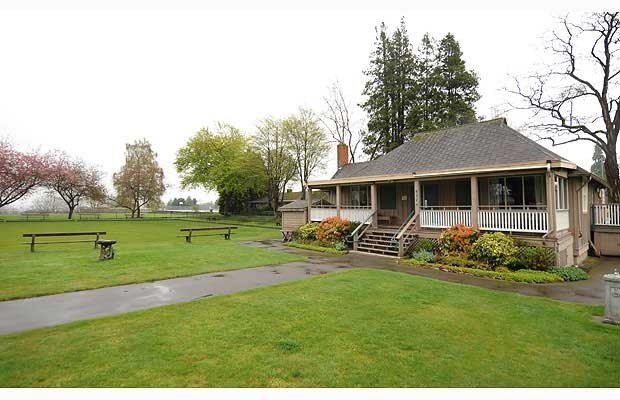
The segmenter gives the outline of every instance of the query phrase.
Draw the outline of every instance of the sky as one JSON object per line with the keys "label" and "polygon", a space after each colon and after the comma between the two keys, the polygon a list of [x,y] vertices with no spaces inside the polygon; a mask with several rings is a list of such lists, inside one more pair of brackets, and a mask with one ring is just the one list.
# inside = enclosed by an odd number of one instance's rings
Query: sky
{"label": "sky", "polygon": [[[481,100],[476,104],[478,114],[494,118],[510,98],[503,88],[511,84],[511,76],[530,73],[545,56],[543,35],[555,27],[556,18],[569,10],[525,1],[529,9],[503,10],[492,4],[435,3],[433,8],[422,8],[414,2],[269,2],[227,2],[215,5],[203,2],[125,1],[92,2],[58,1],[52,6],[44,2],[0,0],[0,138],[7,138],[21,149],[61,149],[105,170],[105,183],[111,188],[112,174],[122,166],[125,143],[144,138],[151,142],[165,173],[168,188],[163,200],[190,195],[201,202],[215,200],[216,194],[201,189],[183,190],[173,164],[177,150],[201,127],[212,127],[219,121],[231,123],[250,135],[259,121],[267,116],[286,117],[304,106],[321,113],[329,84],[338,80],[352,104],[361,103],[365,74],[375,35],[374,29],[382,20],[392,29],[404,15],[412,42],[417,45],[425,31],[438,38],[451,31],[459,41],[468,67],[479,75]],[[589,170],[593,148],[587,143],[552,148],[557,153]],[[336,170],[335,144],[325,169],[314,174],[314,179],[329,178]],[[522,114],[507,112],[508,124],[518,129],[526,122]],[[364,117],[362,110],[356,110],[358,119]]]}

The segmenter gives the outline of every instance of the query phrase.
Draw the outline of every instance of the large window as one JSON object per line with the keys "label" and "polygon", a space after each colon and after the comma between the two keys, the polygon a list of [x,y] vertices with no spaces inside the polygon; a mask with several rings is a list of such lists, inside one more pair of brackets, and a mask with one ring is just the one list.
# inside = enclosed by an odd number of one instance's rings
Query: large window
{"label": "large window", "polygon": [[396,209],[396,185],[379,185],[379,209]]}
{"label": "large window", "polygon": [[546,205],[545,184],[545,179],[543,175],[528,175],[526,176],[515,176],[484,178],[479,178],[479,197],[481,206],[521,208],[533,208],[542,207]]}
{"label": "large window", "polygon": [[556,210],[568,210],[568,196],[567,179],[556,175],[555,180],[555,186],[556,206]]}
{"label": "large window", "polygon": [[471,206],[471,181],[456,181],[455,184],[455,188],[456,206]]}

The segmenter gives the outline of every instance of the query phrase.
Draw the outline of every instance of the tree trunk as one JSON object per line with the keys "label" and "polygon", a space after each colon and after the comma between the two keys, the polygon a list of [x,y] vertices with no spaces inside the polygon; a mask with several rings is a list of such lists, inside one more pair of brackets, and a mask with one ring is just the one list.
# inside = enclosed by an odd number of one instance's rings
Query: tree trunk
{"label": "tree trunk", "polygon": [[131,218],[134,219],[135,217],[135,209],[132,209],[131,212],[132,212],[131,214]]}
{"label": "tree trunk", "polygon": [[612,143],[612,150],[606,156],[604,165],[605,169],[606,179],[610,186],[608,199],[610,203],[620,203],[620,174],[618,164],[617,154],[615,150],[615,143]]}
{"label": "tree trunk", "polygon": [[68,219],[72,219],[75,207],[76,206],[69,206]]}
{"label": "tree trunk", "polygon": [[138,206],[137,211],[137,217],[138,219],[141,218],[141,210],[140,206]]}

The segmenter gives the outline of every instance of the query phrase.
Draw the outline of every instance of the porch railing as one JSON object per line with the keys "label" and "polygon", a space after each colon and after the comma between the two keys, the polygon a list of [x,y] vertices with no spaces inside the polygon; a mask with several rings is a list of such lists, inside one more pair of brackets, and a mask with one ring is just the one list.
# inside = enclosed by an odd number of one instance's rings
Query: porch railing
{"label": "porch railing", "polygon": [[[352,221],[365,221],[372,213],[371,206],[341,206],[340,211],[340,217]],[[325,218],[329,217],[333,217],[337,215],[337,208],[333,205],[325,206],[313,205],[310,211],[310,221],[320,221]]]}
{"label": "porch railing", "polygon": [[620,226],[620,204],[596,204],[592,205],[593,211],[593,224],[603,226]]}
{"label": "porch railing", "polygon": [[455,207],[454,209],[439,209],[435,208],[427,209],[422,209],[420,213],[420,226],[426,228],[446,228],[458,224],[462,224],[467,226],[471,226],[471,210],[467,209],[460,209]]}
{"label": "porch railing", "polygon": [[478,225],[481,230],[489,230],[534,233],[546,233],[548,230],[548,214],[546,209],[541,209],[537,208],[532,210],[514,209],[487,209],[478,211]]}

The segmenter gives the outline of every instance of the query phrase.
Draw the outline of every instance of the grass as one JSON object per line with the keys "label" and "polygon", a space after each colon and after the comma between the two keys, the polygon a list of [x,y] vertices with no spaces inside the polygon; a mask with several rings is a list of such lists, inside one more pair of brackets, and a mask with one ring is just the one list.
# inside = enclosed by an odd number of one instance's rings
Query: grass
{"label": "grass", "polygon": [[[225,241],[221,235],[193,238],[193,244],[186,244],[183,237],[176,237],[181,227],[213,225],[205,222],[174,220],[108,221],[96,221],[54,222],[0,222],[0,300],[12,299],[146,281],[211,272],[253,267],[302,260],[302,256],[244,246],[239,241],[277,238],[281,235],[278,230],[252,226],[240,226],[233,234],[233,240]],[[28,246],[19,243],[27,240],[20,236],[27,232],[82,231],[102,230],[108,233],[104,238],[117,240],[115,260],[102,262],[98,260],[99,250],[95,250],[91,244],[85,243],[36,246],[36,253],[31,253]],[[237,222],[229,219],[229,223]]]}
{"label": "grass", "polygon": [[338,250],[331,247],[327,247],[316,245],[294,241],[289,242],[285,243],[286,246],[309,250],[322,252],[335,255],[341,255],[349,253],[347,250]]}
{"label": "grass", "polygon": [[592,316],[603,312],[600,306],[580,305],[449,283],[393,272],[374,270],[351,270],[225,296],[216,297],[175,305],[0,337],[0,386],[71,387],[239,387],[547,387],[607,387],[620,385],[620,327],[593,322]]}
{"label": "grass", "polygon": [[564,281],[563,277],[555,273],[549,272],[523,269],[515,271],[504,271],[504,272],[474,268],[455,266],[444,264],[423,262],[413,259],[405,259],[400,262],[404,265],[409,265],[422,268],[431,269],[437,269],[457,273],[464,273],[479,277],[516,282],[529,283],[545,283],[560,282]]}

